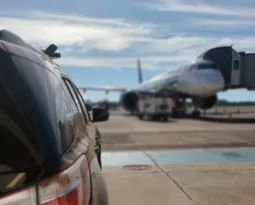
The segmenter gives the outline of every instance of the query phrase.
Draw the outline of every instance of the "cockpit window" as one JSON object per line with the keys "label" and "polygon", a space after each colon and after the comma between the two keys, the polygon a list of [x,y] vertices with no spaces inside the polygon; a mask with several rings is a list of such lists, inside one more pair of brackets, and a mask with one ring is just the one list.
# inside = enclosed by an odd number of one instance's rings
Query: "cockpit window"
{"label": "cockpit window", "polygon": [[218,69],[216,65],[213,63],[202,63],[197,65],[199,70],[206,69]]}

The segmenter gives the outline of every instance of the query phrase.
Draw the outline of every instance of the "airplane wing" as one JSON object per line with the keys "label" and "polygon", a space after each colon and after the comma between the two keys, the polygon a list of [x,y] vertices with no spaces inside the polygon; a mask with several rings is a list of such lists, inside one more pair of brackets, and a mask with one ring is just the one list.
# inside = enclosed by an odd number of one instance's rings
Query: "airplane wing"
{"label": "airplane wing", "polygon": [[108,93],[109,92],[125,92],[129,89],[126,88],[116,87],[80,87],[78,88],[84,92],[88,91],[86,90],[100,91],[104,91]]}
{"label": "airplane wing", "polygon": [[[122,92],[127,92],[129,89],[121,87],[113,87],[109,86],[105,86],[103,87],[79,87],[79,91],[80,90],[84,92],[88,91],[86,90],[99,91],[104,91],[108,94],[110,92],[119,92],[124,93]],[[138,79],[139,84],[143,82],[142,72],[141,68],[141,64],[140,59],[137,59]]]}

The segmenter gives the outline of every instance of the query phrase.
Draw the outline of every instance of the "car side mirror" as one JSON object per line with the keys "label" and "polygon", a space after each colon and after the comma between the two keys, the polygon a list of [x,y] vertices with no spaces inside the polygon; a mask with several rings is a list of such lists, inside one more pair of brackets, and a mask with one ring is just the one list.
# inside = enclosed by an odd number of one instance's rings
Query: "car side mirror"
{"label": "car side mirror", "polygon": [[109,118],[109,113],[107,109],[100,107],[96,107],[92,109],[93,122],[98,122],[107,121]]}

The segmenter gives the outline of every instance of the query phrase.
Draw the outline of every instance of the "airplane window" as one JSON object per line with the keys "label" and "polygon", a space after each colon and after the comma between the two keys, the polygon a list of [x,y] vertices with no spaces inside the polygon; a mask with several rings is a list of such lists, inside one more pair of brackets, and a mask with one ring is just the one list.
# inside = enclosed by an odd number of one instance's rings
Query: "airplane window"
{"label": "airplane window", "polygon": [[199,70],[206,69],[218,69],[216,65],[213,63],[202,63],[197,65]]}

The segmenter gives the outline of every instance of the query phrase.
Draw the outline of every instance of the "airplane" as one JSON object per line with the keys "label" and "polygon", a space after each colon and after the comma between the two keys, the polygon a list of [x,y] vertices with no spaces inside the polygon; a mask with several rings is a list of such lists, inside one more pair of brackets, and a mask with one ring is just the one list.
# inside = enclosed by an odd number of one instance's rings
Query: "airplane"
{"label": "airplane", "polygon": [[[114,91],[118,91],[122,93],[120,99],[120,103],[127,111],[132,112],[136,111],[137,107],[137,103],[140,97],[146,95],[170,96],[175,100],[176,104],[185,105],[185,99],[192,99],[192,103],[195,108],[191,115],[195,117],[200,117],[200,112],[198,109],[206,110],[212,108],[216,104],[217,100],[217,93],[224,90],[224,85],[225,85],[223,76],[219,69],[213,61],[203,59],[199,58],[193,62],[187,65],[181,67],[175,70],[170,70],[166,72],[160,74],[145,81],[143,81],[142,74],[140,59],[137,60],[138,76],[139,85],[135,89],[119,88],[105,88],[103,87],[99,88],[93,87],[93,90],[104,90],[108,92]],[[79,89],[83,90],[87,90],[92,87],[80,87]],[[178,114],[177,108],[174,112],[177,116]]]}

